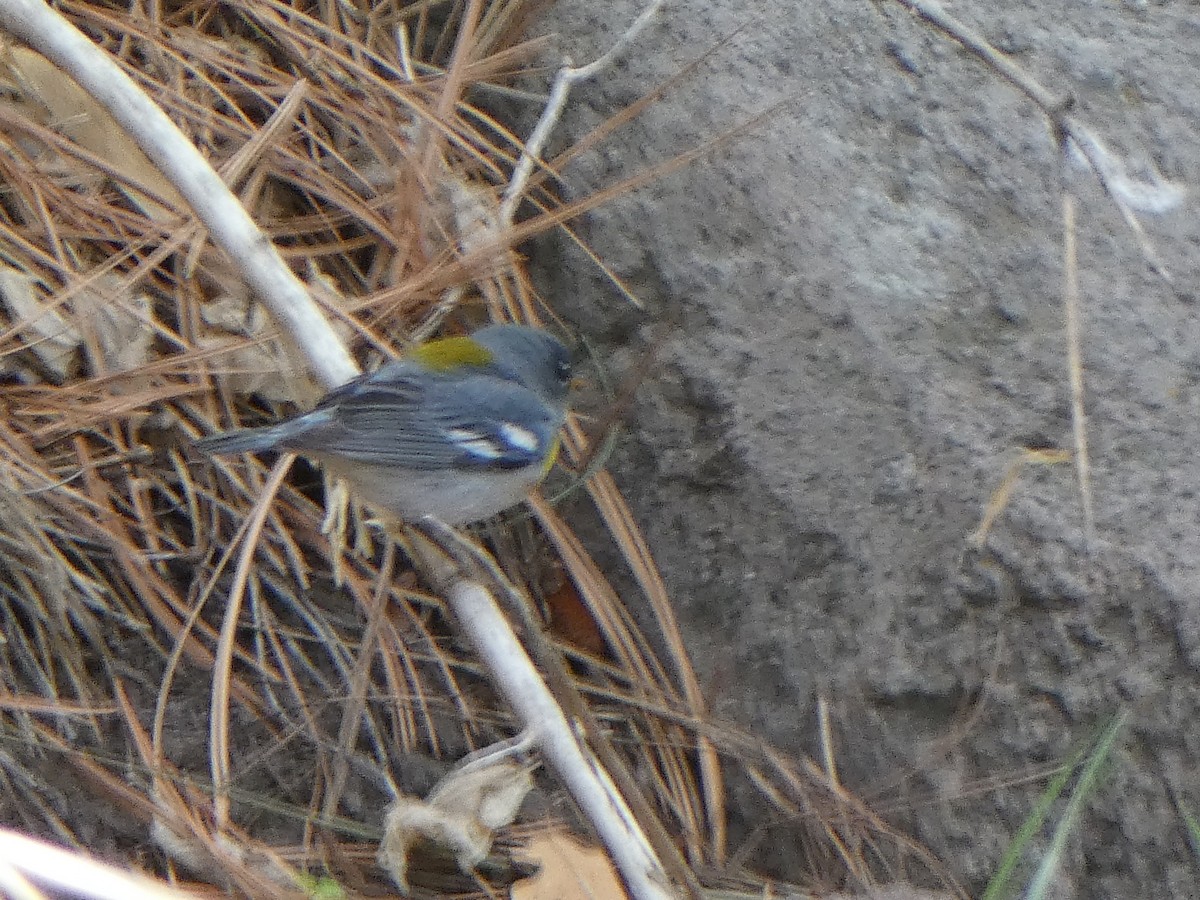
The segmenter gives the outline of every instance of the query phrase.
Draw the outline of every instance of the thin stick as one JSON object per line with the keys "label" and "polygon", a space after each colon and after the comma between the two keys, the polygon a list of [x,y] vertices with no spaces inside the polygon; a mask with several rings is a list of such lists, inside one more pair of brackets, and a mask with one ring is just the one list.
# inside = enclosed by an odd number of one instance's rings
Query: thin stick
{"label": "thin stick", "polygon": [[214,818],[218,832],[224,831],[229,824],[231,775],[229,729],[229,700],[236,632],[243,600],[255,556],[254,551],[273,501],[295,457],[288,453],[277,461],[248,520],[242,528],[243,535],[237,564],[228,598],[213,667],[213,679],[210,702],[210,744],[209,748],[214,798]]}
{"label": "thin stick", "polygon": [[1076,235],[1076,199],[1067,185],[1067,168],[1071,152],[1076,151],[1086,162],[1138,241],[1143,257],[1154,272],[1169,282],[1170,275],[1158,260],[1155,250],[1130,204],[1125,199],[1123,166],[1103,146],[1089,127],[1068,113],[1074,105],[1071,96],[1056,96],[1020,67],[998,51],[979,34],[944,11],[936,0],[894,0],[901,5],[952,38],[1032,100],[1050,122],[1061,154],[1063,170],[1062,206],[1064,269],[1064,298],[1075,469],[1082,508],[1085,553],[1091,554],[1095,546],[1095,521],[1083,397],[1083,377]]}
{"label": "thin stick", "polygon": [[979,549],[985,545],[990,530],[1001,513],[1007,508],[1024,468],[1028,464],[1052,465],[1071,462],[1072,454],[1065,450],[1023,449],[1020,455],[1007,469],[1000,484],[990,497],[979,525],[966,540],[971,547]]}
{"label": "thin stick", "polygon": [[[510,582],[493,558],[482,547],[461,539],[453,549],[456,562],[478,580],[489,584],[491,589],[517,618],[532,660],[543,675],[557,703],[574,725],[576,736],[587,745],[610,776],[646,834],[649,843],[669,874],[688,896],[696,900],[703,900],[703,887],[629,770],[569,673],[561,652],[555,647],[534,615],[529,598]],[[534,496],[529,501],[536,517],[556,545],[562,546],[555,536],[563,527],[540,497]]]}
{"label": "thin stick", "polygon": [[182,195],[222,249],[305,354],[314,376],[329,389],[345,382],[359,373],[343,343],[337,339],[319,306],[205,158],[168,117],[111,58],[55,10],[40,0],[5,0],[0,3],[0,25],[63,69],[110,113]]}
{"label": "thin stick", "polygon": [[569,58],[556,75],[549,98],[536,126],[525,144],[511,179],[502,197],[498,219],[502,226],[511,225],[524,191],[536,165],[541,164],[541,154],[562,113],[572,88],[578,83],[596,76],[613,63],[626,49],[664,5],[665,0],[653,0],[607,52],[589,64],[581,67],[572,67]]}
{"label": "thin stick", "polygon": [[1076,200],[1070,190],[1064,186],[1062,196],[1064,263],[1064,298],[1075,468],[1083,515],[1085,552],[1090,555],[1095,545],[1095,529],[1083,394],[1084,387],[1081,348],[1080,306],[1076,240]]}
{"label": "thin stick", "polygon": [[819,693],[817,699],[817,708],[821,750],[825,774],[831,787],[839,793],[841,789],[833,747],[832,730],[828,702],[823,692]]}

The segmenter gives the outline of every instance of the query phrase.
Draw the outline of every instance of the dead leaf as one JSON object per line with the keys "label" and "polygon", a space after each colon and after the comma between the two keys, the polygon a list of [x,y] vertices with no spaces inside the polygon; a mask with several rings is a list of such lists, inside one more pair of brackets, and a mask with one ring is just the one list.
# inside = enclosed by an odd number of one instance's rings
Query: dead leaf
{"label": "dead leaf", "polygon": [[407,893],[409,855],[414,846],[424,841],[452,851],[462,872],[469,873],[487,857],[495,830],[513,821],[524,798],[533,785],[529,766],[505,758],[486,765],[476,764],[452,771],[438,783],[425,800],[404,795],[392,804],[385,819],[385,835],[379,850],[379,861],[403,892]]}
{"label": "dead leaf", "polygon": [[26,272],[0,264],[0,301],[9,313],[29,347],[42,363],[59,381],[63,381],[73,374],[77,366],[76,350],[81,342],[79,333],[56,308],[46,305],[46,292],[38,280]]}
{"label": "dead leaf", "polygon": [[157,221],[171,221],[189,208],[174,187],[140,149],[130,135],[114,121],[109,112],[58,67],[28,47],[10,47],[4,58],[28,100],[37,102],[48,114],[47,125],[105,161],[116,171],[151,190],[174,208],[165,207],[142,192],[122,186],[128,196],[149,217]]}
{"label": "dead leaf", "polygon": [[609,900],[626,896],[623,885],[606,853],[597,847],[585,846],[565,831],[559,830],[540,834],[529,841],[524,854],[541,868],[536,876],[516,882],[509,891],[511,900]]}
{"label": "dead leaf", "polygon": [[[311,408],[326,391],[309,374],[302,364],[303,355],[274,322],[265,306],[253,296],[247,286],[233,275],[219,279],[225,288],[223,293],[204,303],[200,311],[202,329],[197,341],[211,362],[213,372],[219,375],[230,393],[241,395],[256,394],[268,401],[293,403],[303,409]],[[340,319],[330,323],[334,332],[345,344],[353,335],[353,329]],[[310,274],[310,288],[315,293],[330,290],[327,277],[315,272]]]}
{"label": "dead leaf", "polygon": [[308,379],[304,373],[295,373],[296,361],[288,357],[278,337],[268,337],[269,333],[276,331],[265,309],[244,290],[235,293],[225,294],[205,303],[201,309],[201,321],[205,327],[198,340],[199,347],[210,352],[209,358],[215,372],[219,373],[230,391],[236,394],[258,393],[265,399],[276,402],[302,402],[312,392],[304,382]]}
{"label": "dead leaf", "polygon": [[[152,318],[151,301],[147,294],[129,294],[123,278],[110,274],[102,276],[87,288],[78,292],[72,302],[80,328],[88,334],[88,344],[94,375],[109,375],[133,371],[149,363],[155,334]],[[129,382],[113,389],[129,393],[142,385]]]}

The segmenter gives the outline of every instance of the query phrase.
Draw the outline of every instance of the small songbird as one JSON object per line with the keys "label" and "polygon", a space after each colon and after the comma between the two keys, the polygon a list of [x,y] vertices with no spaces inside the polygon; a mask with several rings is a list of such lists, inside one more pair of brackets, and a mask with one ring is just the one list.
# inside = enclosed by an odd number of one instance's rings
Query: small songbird
{"label": "small songbird", "polygon": [[563,343],[543,329],[499,323],[481,329],[468,336],[436,339],[412,348],[401,357],[328,393],[311,411],[269,426],[219,434],[198,440],[197,447],[212,455],[277,450],[297,452],[318,462],[351,485],[364,502],[408,520],[429,516],[451,525],[484,519],[520,502],[544,478],[556,460],[572,376],[571,353]]}

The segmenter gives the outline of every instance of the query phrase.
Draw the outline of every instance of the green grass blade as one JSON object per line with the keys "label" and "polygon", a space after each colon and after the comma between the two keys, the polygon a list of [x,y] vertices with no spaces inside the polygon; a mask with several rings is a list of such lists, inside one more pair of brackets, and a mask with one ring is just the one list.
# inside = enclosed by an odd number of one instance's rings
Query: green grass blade
{"label": "green grass blade", "polygon": [[1052,808],[1084,756],[1084,751],[1078,751],[1051,781],[1040,796],[1033,810],[1023,823],[1006,851],[996,872],[990,880],[980,900],[999,900],[1012,894],[1012,878],[1030,842],[1042,830]]}
{"label": "green grass blade", "polygon": [[1186,827],[1189,844],[1195,856],[1200,860],[1200,822],[1182,803],[1172,790],[1172,799],[1179,814],[1182,818]]}
{"label": "green grass blade", "polygon": [[[1089,748],[1085,746],[1073,756],[1050,782],[1040,796],[1033,810],[1023,823],[1005,853],[995,873],[990,880],[979,900],[996,900],[1015,895],[1016,887],[1013,882],[1016,871],[1032,840],[1042,831],[1056,802],[1084,759],[1088,756]],[[1124,723],[1124,713],[1114,719],[1097,743],[1091,758],[1098,766],[1097,753],[1102,760],[1120,728]],[[1032,884],[1026,895],[1031,898]],[[1078,787],[1073,797],[1080,795]],[[1083,787],[1082,778],[1079,788]]]}
{"label": "green grass blade", "polygon": [[1101,771],[1127,719],[1127,713],[1123,712],[1117,715],[1101,737],[1086,762],[1078,783],[1056,828],[1049,847],[1026,891],[1025,900],[1042,900],[1049,889],[1064,851],[1068,837],[1080,819],[1087,803],[1097,789]]}

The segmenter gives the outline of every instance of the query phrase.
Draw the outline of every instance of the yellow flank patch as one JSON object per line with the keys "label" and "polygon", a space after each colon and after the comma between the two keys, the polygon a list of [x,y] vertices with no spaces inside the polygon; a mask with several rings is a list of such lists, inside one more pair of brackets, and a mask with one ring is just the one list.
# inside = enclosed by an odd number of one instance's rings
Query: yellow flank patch
{"label": "yellow flank patch", "polygon": [[406,355],[431,370],[440,373],[448,372],[463,366],[485,366],[492,361],[492,354],[483,346],[469,337],[462,336],[437,339],[411,349]]}
{"label": "yellow flank patch", "polygon": [[560,436],[556,435],[549,452],[543,465],[541,477],[545,478],[553,467],[557,459],[561,444]]}

